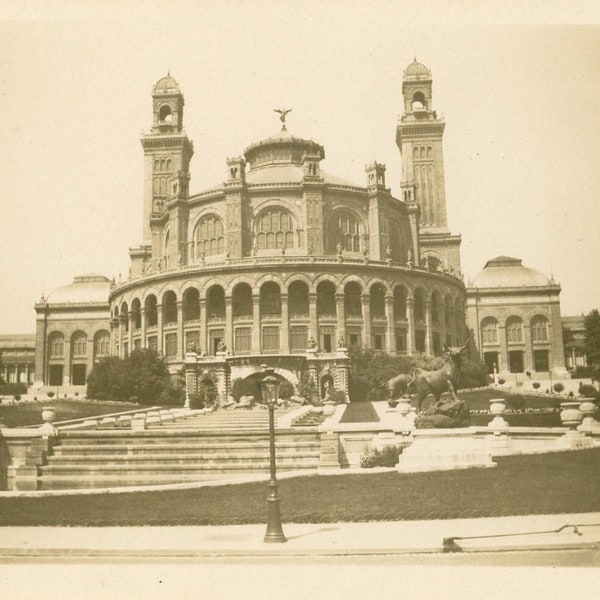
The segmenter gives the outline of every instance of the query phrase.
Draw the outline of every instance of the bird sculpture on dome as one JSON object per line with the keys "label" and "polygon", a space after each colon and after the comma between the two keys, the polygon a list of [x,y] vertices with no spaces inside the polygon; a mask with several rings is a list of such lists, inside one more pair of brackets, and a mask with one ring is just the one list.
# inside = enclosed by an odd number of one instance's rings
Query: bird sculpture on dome
{"label": "bird sculpture on dome", "polygon": [[282,123],[282,131],[286,131],[287,130],[286,125],[286,116],[290,111],[291,113],[292,109],[274,109],[274,112],[276,112],[280,114],[280,120]]}

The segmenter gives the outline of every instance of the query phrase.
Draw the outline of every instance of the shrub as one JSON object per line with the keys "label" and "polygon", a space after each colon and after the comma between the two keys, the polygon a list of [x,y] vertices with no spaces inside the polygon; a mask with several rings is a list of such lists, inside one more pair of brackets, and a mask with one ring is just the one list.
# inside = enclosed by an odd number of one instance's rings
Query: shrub
{"label": "shrub", "polygon": [[19,394],[15,394],[13,397],[16,402],[17,400],[17,402],[21,400],[21,395]]}
{"label": "shrub", "polygon": [[201,409],[205,408],[203,395],[197,392],[189,394],[189,402],[190,408],[195,409]]}
{"label": "shrub", "polygon": [[505,383],[505,379],[501,378],[500,379],[499,377],[498,382],[500,385],[504,385]]}
{"label": "shrub", "polygon": [[573,391],[569,391],[568,396],[568,397],[572,397],[570,398],[574,397],[574,393]]}
{"label": "shrub", "polygon": [[52,391],[51,391],[47,392],[47,394],[48,398],[52,399],[54,397],[55,393]]}
{"label": "shrub", "polygon": [[573,377],[577,379],[591,378],[594,373],[593,367],[589,366],[579,366],[575,369]]}
{"label": "shrub", "polygon": [[23,394],[27,393],[27,388],[26,384],[22,383],[5,383],[0,385],[0,395],[8,395]]}
{"label": "shrub", "polygon": [[532,385],[533,388],[537,390],[538,389],[542,386],[541,385],[539,382],[533,382]]}
{"label": "shrub", "polygon": [[287,400],[295,393],[294,387],[287,379],[283,379],[280,386],[279,391],[279,397],[283,399]]}
{"label": "shrub", "polygon": [[526,400],[522,395],[518,394],[512,394],[507,396],[506,401],[507,404],[510,409],[515,411],[524,409],[526,404]]}
{"label": "shrub", "polygon": [[554,391],[558,393],[562,392],[565,389],[563,384],[559,382],[557,383],[555,383],[553,387]]}
{"label": "shrub", "polygon": [[318,389],[316,383],[313,378],[309,372],[303,372],[300,383],[300,395],[306,399],[310,403],[314,405],[319,403],[319,398]]}
{"label": "shrub", "polygon": [[379,466],[386,467],[393,467],[397,464],[403,449],[403,446],[387,446],[381,450],[375,449],[367,449],[360,458],[360,468],[371,468]]}
{"label": "shrub", "polygon": [[467,389],[487,386],[489,382],[489,377],[486,366],[481,362],[468,359],[463,359],[458,366],[456,381],[456,389]]}

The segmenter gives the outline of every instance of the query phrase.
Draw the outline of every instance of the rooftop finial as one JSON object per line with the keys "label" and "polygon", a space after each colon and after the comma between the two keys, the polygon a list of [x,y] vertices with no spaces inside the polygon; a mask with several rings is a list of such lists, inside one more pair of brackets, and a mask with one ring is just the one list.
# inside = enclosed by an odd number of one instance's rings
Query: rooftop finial
{"label": "rooftop finial", "polygon": [[280,120],[282,123],[282,131],[287,131],[286,124],[286,116],[290,111],[291,113],[292,109],[274,109],[274,112],[276,112],[280,114]]}

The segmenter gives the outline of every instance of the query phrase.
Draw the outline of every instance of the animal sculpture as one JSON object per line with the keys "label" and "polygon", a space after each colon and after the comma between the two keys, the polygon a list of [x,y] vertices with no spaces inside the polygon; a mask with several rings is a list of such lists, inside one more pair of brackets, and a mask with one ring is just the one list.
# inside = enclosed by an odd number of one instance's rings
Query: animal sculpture
{"label": "animal sculpture", "polygon": [[388,393],[388,397],[391,401],[408,393],[408,387],[413,377],[412,375],[402,373],[392,378],[387,381],[386,386]]}
{"label": "animal sculpture", "polygon": [[459,360],[462,354],[468,345],[468,341],[461,348],[445,348],[444,356],[445,362],[443,366],[437,370],[429,371],[419,368],[414,370],[412,378],[407,387],[409,389],[415,388],[418,401],[418,411],[421,411],[422,404],[426,397],[430,394],[434,396],[436,403],[440,402],[440,397],[444,392],[449,391],[455,401],[458,401],[454,387],[452,382],[455,376]]}

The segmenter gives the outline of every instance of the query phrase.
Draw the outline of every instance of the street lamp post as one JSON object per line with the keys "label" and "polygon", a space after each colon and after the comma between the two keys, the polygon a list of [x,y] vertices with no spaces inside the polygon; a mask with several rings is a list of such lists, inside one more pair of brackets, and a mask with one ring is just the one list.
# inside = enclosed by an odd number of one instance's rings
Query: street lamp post
{"label": "street lamp post", "polygon": [[277,401],[279,389],[279,381],[273,374],[272,369],[263,378],[260,383],[263,397],[267,404],[269,412],[270,465],[269,494],[267,498],[268,514],[268,520],[266,533],[264,538],[264,542],[273,543],[279,543],[287,541],[282,529],[280,510],[280,499],[278,493],[278,484],[276,476],[275,436],[274,417],[274,411]]}

